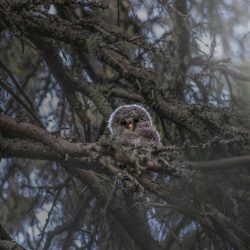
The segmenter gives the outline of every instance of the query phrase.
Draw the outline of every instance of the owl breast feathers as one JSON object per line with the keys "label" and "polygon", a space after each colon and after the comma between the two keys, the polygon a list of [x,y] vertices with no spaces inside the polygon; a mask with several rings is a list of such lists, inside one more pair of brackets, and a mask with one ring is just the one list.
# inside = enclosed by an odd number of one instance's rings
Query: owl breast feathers
{"label": "owl breast feathers", "polygon": [[156,129],[152,126],[152,120],[150,114],[143,107],[139,105],[134,104],[132,105],[126,105],[118,107],[110,116],[108,123],[108,127],[111,133],[112,134],[120,137],[123,143],[127,144],[131,144],[137,146],[143,145],[144,146],[155,144],[161,144],[160,140],[160,136]]}

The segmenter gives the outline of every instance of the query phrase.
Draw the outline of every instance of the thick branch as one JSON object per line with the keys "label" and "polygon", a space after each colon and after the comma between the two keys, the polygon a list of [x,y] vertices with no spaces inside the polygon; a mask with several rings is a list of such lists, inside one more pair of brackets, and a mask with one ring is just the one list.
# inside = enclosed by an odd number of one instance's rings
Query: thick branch
{"label": "thick branch", "polygon": [[231,158],[218,160],[212,161],[191,162],[188,164],[191,169],[195,170],[199,170],[203,172],[206,171],[223,171],[233,169],[246,168],[246,169],[250,168],[250,156],[242,156],[238,157],[233,157]]}
{"label": "thick branch", "polygon": [[24,248],[19,245],[15,242],[14,241],[0,240],[0,249],[3,250],[14,250],[12,249],[19,250],[25,250]]}
{"label": "thick branch", "polygon": [[[189,170],[212,171],[216,171],[227,170],[241,167],[244,168],[249,168],[250,156],[243,156],[213,161],[203,162],[186,162],[180,158],[173,159],[179,161],[179,172],[177,167],[167,166],[156,161],[157,159],[157,153],[154,160],[145,156],[149,151],[142,152],[138,151],[138,155],[131,155],[131,150],[132,149],[115,145],[113,141],[108,138],[104,138],[100,143],[91,143],[87,144],[81,143],[72,143],[62,139],[37,126],[24,122],[17,122],[13,119],[6,116],[0,115],[0,131],[20,138],[26,138],[26,140],[14,139],[12,140],[3,138],[0,142],[0,146],[3,157],[16,157],[34,159],[41,159],[57,161],[65,159],[66,155],[70,157],[80,157],[87,156],[95,159],[103,155],[108,155],[126,165],[135,166],[137,163],[137,159],[143,159],[142,163],[143,169],[156,172],[164,172],[167,174],[180,176],[187,173],[188,169],[184,169],[182,168],[188,166]],[[167,147],[158,152],[163,152],[164,150],[170,154],[174,155],[174,151]]]}
{"label": "thick branch", "polygon": [[11,239],[11,238],[7,232],[0,223],[0,249],[3,250],[14,250],[12,249],[19,250],[25,250],[24,248]]}
{"label": "thick branch", "polygon": [[174,12],[175,20],[176,37],[177,53],[179,67],[176,73],[175,82],[175,92],[179,97],[180,100],[184,101],[184,93],[185,81],[187,66],[190,56],[190,34],[188,29],[190,25],[189,26],[188,7],[187,0],[175,0],[174,2],[175,14]]}
{"label": "thick branch", "polygon": [[86,150],[90,149],[94,150],[95,144],[70,143],[70,142],[61,139],[51,134],[45,130],[29,123],[23,122],[18,123],[14,119],[1,115],[0,116],[0,131],[7,133],[11,135],[15,135],[20,138],[24,138],[25,137],[36,142],[39,142],[49,147],[59,153],[63,155],[70,154],[73,156],[78,155],[82,156],[86,155]]}

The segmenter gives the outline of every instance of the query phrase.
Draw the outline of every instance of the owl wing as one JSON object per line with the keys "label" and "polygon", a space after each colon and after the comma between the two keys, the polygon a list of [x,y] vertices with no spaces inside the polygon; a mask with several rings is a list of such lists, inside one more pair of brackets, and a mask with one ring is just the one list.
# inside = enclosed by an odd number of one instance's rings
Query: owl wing
{"label": "owl wing", "polygon": [[160,143],[160,136],[157,130],[153,127],[144,127],[140,128],[137,128],[135,132],[136,132],[138,136],[142,137],[149,141],[158,142]]}

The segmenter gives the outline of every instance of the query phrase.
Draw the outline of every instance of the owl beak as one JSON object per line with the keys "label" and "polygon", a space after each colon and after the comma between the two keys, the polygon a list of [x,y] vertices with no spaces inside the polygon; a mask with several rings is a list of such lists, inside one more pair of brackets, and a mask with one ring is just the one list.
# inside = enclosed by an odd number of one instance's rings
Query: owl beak
{"label": "owl beak", "polygon": [[128,129],[130,130],[134,130],[134,125],[131,123],[128,124]]}

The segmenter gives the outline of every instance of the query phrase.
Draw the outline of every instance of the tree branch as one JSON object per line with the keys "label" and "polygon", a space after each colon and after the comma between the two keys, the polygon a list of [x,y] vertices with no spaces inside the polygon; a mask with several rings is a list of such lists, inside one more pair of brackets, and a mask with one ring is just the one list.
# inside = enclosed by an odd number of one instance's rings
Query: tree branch
{"label": "tree branch", "polygon": [[204,172],[215,171],[225,171],[233,169],[245,168],[246,169],[250,168],[250,156],[248,155],[246,156],[234,157],[230,158],[217,160],[213,161],[209,161],[189,162],[188,166],[189,164],[190,169],[197,170]]}

